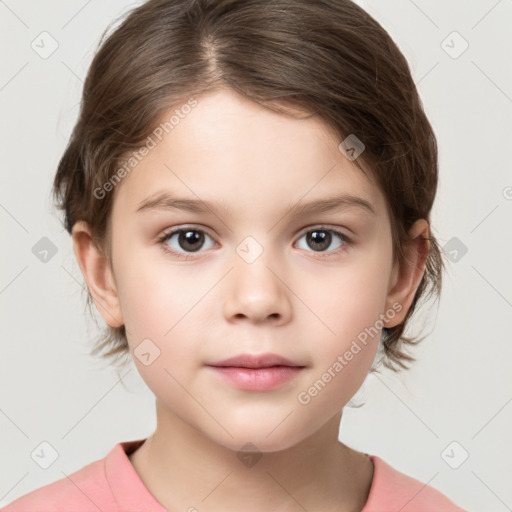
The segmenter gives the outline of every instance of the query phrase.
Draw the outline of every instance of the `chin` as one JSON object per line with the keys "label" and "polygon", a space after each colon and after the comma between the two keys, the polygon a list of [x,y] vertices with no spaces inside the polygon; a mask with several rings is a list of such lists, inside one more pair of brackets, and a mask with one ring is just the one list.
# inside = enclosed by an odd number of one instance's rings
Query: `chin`
{"label": "chin", "polygon": [[240,426],[240,428],[232,428],[228,430],[233,437],[224,432],[221,437],[217,436],[207,436],[218,444],[238,453],[259,453],[266,453],[277,452],[289,449],[303,440],[304,436],[297,431],[293,433],[285,428],[267,425],[268,424],[258,425],[253,424],[249,426]]}

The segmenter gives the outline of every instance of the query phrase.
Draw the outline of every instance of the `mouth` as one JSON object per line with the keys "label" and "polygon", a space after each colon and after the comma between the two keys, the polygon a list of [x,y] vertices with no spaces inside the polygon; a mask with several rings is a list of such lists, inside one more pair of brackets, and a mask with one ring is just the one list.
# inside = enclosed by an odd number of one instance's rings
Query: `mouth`
{"label": "mouth", "polygon": [[255,369],[260,369],[274,367],[278,367],[303,368],[305,365],[291,361],[291,360],[277,354],[268,353],[266,354],[255,355],[247,354],[243,354],[220,361],[208,364],[208,366],[219,367],[233,367]]}
{"label": "mouth", "polygon": [[240,389],[256,391],[269,391],[277,388],[297,376],[306,366],[292,361],[276,354],[269,354],[257,355],[244,354],[206,365],[209,367],[226,382]]}

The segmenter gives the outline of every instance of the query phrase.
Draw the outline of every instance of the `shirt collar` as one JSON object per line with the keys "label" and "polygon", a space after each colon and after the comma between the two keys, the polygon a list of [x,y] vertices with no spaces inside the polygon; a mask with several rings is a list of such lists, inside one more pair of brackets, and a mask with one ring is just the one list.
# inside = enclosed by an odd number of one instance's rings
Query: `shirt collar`
{"label": "shirt collar", "polygon": [[135,470],[128,457],[134,451],[142,445],[146,439],[140,439],[131,441],[123,442],[118,443],[108,454],[105,459],[105,472],[107,481],[112,491],[115,500],[118,504],[121,512],[167,512],[164,506],[158,502],[146,487]]}
{"label": "shirt collar", "polygon": [[[125,512],[131,511],[136,512],[168,512],[162,504],[158,502],[146,487],[135,470],[128,456],[142,445],[147,439],[140,439],[118,443],[108,454],[105,459],[105,471],[107,480],[115,499],[119,506],[120,511]],[[367,501],[362,512],[372,512],[381,499],[380,490],[382,486],[378,486],[377,482],[382,483],[386,473],[385,463],[378,457],[364,453],[371,459],[374,466],[373,480]]]}

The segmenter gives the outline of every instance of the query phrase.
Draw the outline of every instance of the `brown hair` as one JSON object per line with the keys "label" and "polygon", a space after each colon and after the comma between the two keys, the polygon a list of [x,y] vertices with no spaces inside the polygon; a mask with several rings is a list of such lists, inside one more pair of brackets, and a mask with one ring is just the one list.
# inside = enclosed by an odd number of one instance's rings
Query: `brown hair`
{"label": "brown hair", "polygon": [[[129,13],[119,26],[105,39],[110,27],[104,33],[86,78],[79,117],[58,167],[52,188],[57,207],[65,211],[65,228],[71,234],[74,223],[81,219],[87,222],[99,247],[103,250],[112,268],[110,240],[110,219],[114,193],[98,198],[93,191],[112,179],[128,152],[138,149],[159,123],[164,113],[198,95],[224,87],[229,87],[275,112],[289,114],[287,107],[317,115],[339,135],[340,142],[354,134],[366,147],[354,163],[365,173],[359,162],[365,166],[384,194],[392,227],[394,261],[404,261],[403,247],[409,241],[407,232],[415,221],[422,218],[429,222],[438,182],[437,140],[425,113],[405,58],[386,31],[365,10],[348,0],[150,0]],[[408,338],[403,335],[406,323],[422,298],[440,294],[443,265],[442,255],[435,237],[431,234],[425,272],[404,322],[396,327],[383,329],[381,338],[385,367],[408,369],[404,362],[416,360],[402,350],[404,344],[414,345],[423,339]],[[124,325],[118,328],[107,327],[92,353],[104,352],[103,357],[129,355]],[[91,309],[91,296],[88,292],[87,302]]]}

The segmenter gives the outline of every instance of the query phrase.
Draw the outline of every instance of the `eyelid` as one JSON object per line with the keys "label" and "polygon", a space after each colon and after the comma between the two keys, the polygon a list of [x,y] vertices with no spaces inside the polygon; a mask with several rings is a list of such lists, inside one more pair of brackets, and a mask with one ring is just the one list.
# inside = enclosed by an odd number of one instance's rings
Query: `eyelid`
{"label": "eyelid", "polygon": [[160,242],[169,236],[169,237],[175,234],[183,231],[192,230],[202,231],[207,235],[217,244],[218,244],[215,239],[215,236],[211,233],[209,229],[205,227],[200,225],[188,224],[182,224],[184,225],[179,225],[166,229],[160,234],[157,237],[157,241]]}
{"label": "eyelid", "polygon": [[313,231],[318,230],[318,231],[322,230],[335,232],[342,236],[348,241],[352,242],[352,237],[346,234],[341,230],[345,229],[353,233],[355,233],[348,228],[337,226],[331,226],[327,224],[312,224],[312,225],[299,231],[296,236],[302,236],[307,233]]}
{"label": "eyelid", "polygon": [[[329,231],[339,236],[342,241],[342,246],[333,250],[324,252],[306,251],[316,255],[315,258],[325,258],[334,257],[351,248],[354,244],[353,237],[345,234],[342,230],[344,228],[336,226],[331,226],[324,224],[313,224],[300,230],[294,237],[298,240],[308,233],[315,231]],[[192,252],[190,253],[176,251],[165,246],[167,241],[177,233],[189,230],[193,230],[202,231],[211,238],[216,246],[220,245],[210,233],[208,229],[203,226],[188,224],[183,224],[164,230],[157,238],[158,243],[166,253],[170,253],[178,258],[187,260],[194,259],[196,254],[200,257],[205,251]]]}
{"label": "eyelid", "polygon": [[[316,230],[325,230],[332,231],[341,235],[349,241],[352,242],[351,236],[347,235],[341,230],[345,229],[353,233],[355,232],[347,227],[343,227],[325,224],[311,224],[311,225],[301,229],[295,235],[295,237],[302,236],[307,233]],[[215,241],[215,236],[204,226],[192,224],[184,224],[173,227],[164,230],[157,238],[157,240],[161,240],[168,235],[174,234],[177,232],[184,231],[188,229],[202,231]]]}

